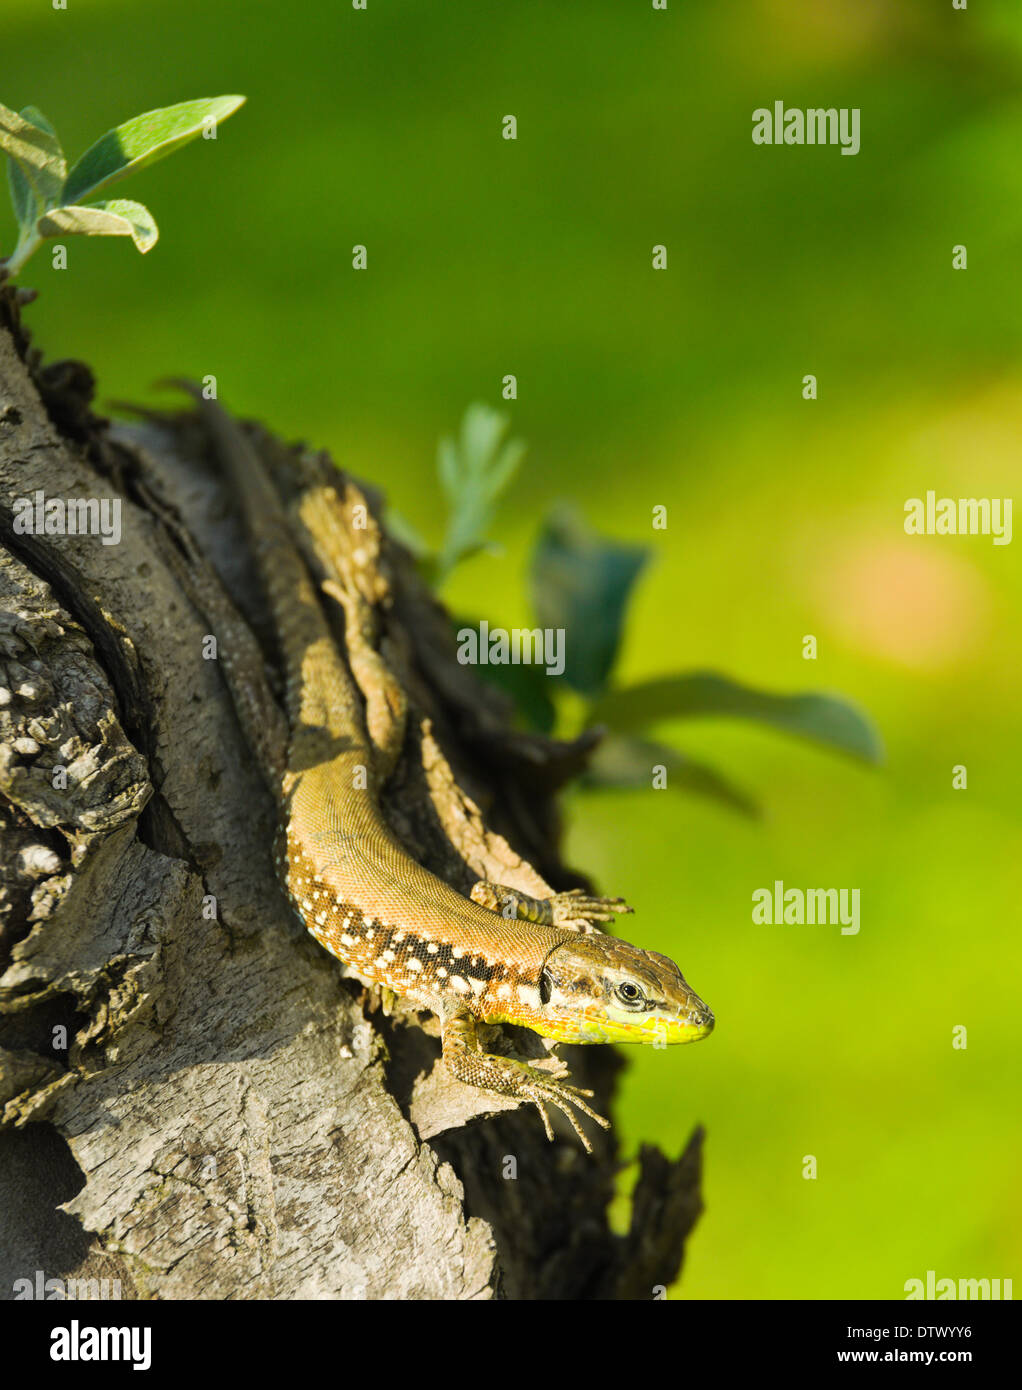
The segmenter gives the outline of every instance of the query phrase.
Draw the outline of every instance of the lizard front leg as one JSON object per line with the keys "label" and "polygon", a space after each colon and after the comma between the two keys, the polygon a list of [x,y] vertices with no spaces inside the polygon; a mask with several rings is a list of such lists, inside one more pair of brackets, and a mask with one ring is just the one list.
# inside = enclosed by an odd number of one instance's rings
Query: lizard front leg
{"label": "lizard front leg", "polygon": [[534,1067],[523,1061],[484,1052],[479,1042],[475,1018],[466,1012],[460,1012],[446,1019],[442,1026],[443,1060],[457,1080],[481,1089],[518,1098],[535,1104],[540,1113],[547,1137],[552,1142],[554,1137],[546,1107],[553,1104],[566,1116],[586,1151],[592,1154],[592,1145],[580,1126],[571,1106],[577,1108],[606,1129],[610,1128],[609,1122],[589,1107],[582,1098],[592,1096],[592,1091],[574,1087],[558,1079],[566,1072],[553,1074]]}
{"label": "lizard front leg", "polygon": [[507,918],[516,918],[543,925],[556,926],[581,931],[588,929],[578,924],[580,919],[591,921],[611,921],[616,915],[630,913],[634,910],[622,899],[593,896],[577,889],[539,899],[526,894],[515,888],[485,880],[478,880],[469,892],[473,901]]}

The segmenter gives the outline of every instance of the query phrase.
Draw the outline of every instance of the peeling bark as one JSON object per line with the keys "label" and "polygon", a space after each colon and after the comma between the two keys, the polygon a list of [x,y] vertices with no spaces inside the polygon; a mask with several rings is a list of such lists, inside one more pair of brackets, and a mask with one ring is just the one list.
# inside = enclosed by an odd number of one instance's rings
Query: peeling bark
{"label": "peeling bark", "polygon": [[[615,1134],[597,1135],[590,1159],[567,1131],[549,1146],[534,1111],[459,1085],[439,1065],[438,1031],[428,1016],[389,1015],[296,924],[271,871],[274,806],[243,741],[216,662],[202,659],[204,624],[177,584],[166,546],[184,543],[215,568],[267,659],[267,718],[278,718],[271,642],[234,509],[190,413],[115,427],[91,414],[92,378],[79,363],[44,367],[26,338],[16,294],[0,287],[0,1205],[0,1297],[24,1277],[119,1278],[124,1298],[647,1298],[677,1275],[685,1237],[699,1214],[699,1132],[676,1163],[644,1149],[629,1233],[612,1232],[606,1214],[619,1164]],[[421,583],[409,556],[381,528],[379,498],[319,456],[249,427],[287,502],[296,505],[312,476],[364,494],[373,522],[358,540],[373,552],[359,572],[382,616],[381,640],[407,691],[413,718],[401,763],[387,790],[386,815],[410,851],[463,892],[480,876],[539,893],[583,884],[559,862],[556,790],[582,768],[592,740],[567,745],[513,731],[507,701],[456,662],[447,616]],[[120,497],[122,540],[106,547],[95,536],[14,534],[12,500],[39,491],[47,497]],[[610,1048],[569,1049],[571,1069],[605,1112],[622,1062]],[[507,1029],[494,1043],[537,1053],[535,1035]]]}

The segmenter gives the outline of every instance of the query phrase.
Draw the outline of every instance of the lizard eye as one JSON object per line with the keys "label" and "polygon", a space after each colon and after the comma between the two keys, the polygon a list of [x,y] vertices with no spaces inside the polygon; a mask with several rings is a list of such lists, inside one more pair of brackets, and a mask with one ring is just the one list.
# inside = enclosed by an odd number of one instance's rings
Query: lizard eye
{"label": "lizard eye", "polygon": [[552,979],[548,970],[543,970],[540,977],[539,987],[541,1004],[545,1005],[550,1002],[552,991]]}
{"label": "lizard eye", "polygon": [[644,1004],[644,998],[641,988],[633,982],[627,980],[622,982],[615,988],[615,993],[618,999],[627,1006],[634,1009]]}

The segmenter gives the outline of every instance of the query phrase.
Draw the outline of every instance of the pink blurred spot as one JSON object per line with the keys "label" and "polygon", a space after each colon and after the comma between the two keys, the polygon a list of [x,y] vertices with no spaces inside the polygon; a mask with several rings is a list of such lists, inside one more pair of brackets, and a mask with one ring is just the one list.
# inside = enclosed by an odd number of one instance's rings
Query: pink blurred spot
{"label": "pink blurred spot", "polygon": [[985,580],[968,561],[941,546],[941,537],[906,537],[905,542],[862,541],[837,554],[821,579],[821,596],[827,619],[851,645],[907,667],[922,670],[940,669],[967,663],[982,642],[990,625],[990,600]]}

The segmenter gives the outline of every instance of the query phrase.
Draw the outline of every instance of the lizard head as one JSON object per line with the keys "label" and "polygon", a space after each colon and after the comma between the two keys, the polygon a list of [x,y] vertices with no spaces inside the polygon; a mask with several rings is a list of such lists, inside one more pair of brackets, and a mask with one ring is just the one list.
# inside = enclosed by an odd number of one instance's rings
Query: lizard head
{"label": "lizard head", "polygon": [[580,936],[553,948],[546,958],[540,979],[540,1017],[529,1025],[536,1032],[563,1042],[582,1043],[637,1042],[662,1045],[692,1042],[707,1037],[714,1027],[714,1014],[689,986],[675,963],[666,956],[639,948],[609,935],[594,933]]}

